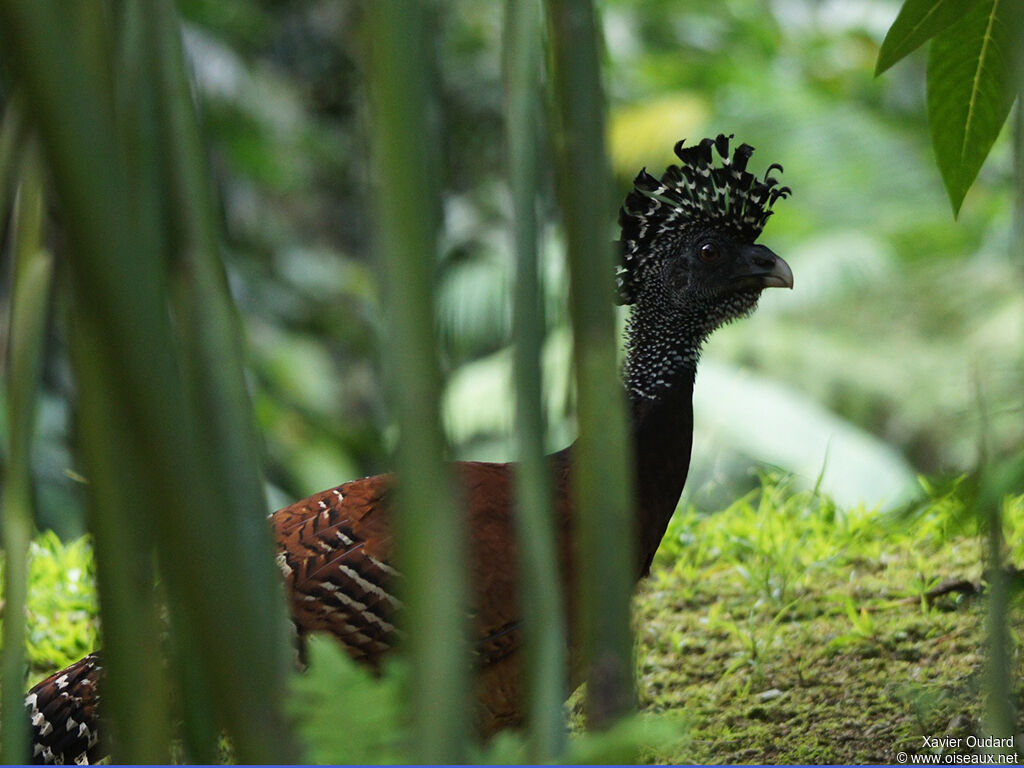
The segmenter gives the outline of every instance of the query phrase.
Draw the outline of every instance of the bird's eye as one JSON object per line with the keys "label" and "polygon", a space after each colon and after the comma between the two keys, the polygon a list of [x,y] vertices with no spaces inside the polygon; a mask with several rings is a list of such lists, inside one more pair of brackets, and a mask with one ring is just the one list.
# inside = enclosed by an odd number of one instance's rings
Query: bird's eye
{"label": "bird's eye", "polygon": [[707,262],[713,262],[718,260],[721,256],[721,250],[715,243],[707,242],[700,246],[699,251],[699,255],[702,261]]}

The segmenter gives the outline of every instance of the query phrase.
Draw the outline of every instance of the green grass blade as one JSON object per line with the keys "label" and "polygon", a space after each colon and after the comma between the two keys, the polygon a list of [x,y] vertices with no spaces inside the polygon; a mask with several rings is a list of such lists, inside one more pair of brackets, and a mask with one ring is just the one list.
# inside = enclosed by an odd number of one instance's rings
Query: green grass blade
{"label": "green grass blade", "polygon": [[[1019,255],[1024,253],[1024,99],[1020,95],[1024,90],[1024,53],[1020,53],[1017,57],[1017,74],[1018,94],[1014,140],[1014,225],[1012,247],[1012,253]],[[1018,40],[1024,37],[1024,13],[1017,20],[1018,25],[1015,34]],[[1020,476],[1022,481],[1019,487],[1024,487],[1024,471]]]}
{"label": "green grass blade", "polygon": [[893,24],[888,31],[879,51],[875,72],[877,77],[896,63],[915,50],[922,44],[962,18],[978,0],[906,0]]}
{"label": "green grass blade", "polygon": [[[173,204],[163,170],[170,161],[161,134],[165,121],[161,104],[160,78],[159,33],[160,26],[151,4],[133,0],[122,0],[112,6],[116,47],[115,95],[121,140],[131,172],[141,228],[160,234],[159,251],[152,256],[167,257],[171,249],[166,219]],[[196,645],[191,635],[196,631],[189,622],[176,621],[169,624],[169,641],[163,650],[168,651],[173,662],[167,669],[168,679],[180,691],[183,750],[189,761],[210,763],[217,759],[218,723],[214,714],[212,686],[203,685],[202,653],[185,654],[185,649],[195,650]],[[159,537],[150,546],[165,542],[165,537]],[[111,530],[109,536],[117,536],[119,532]]]}
{"label": "green grass blade", "polygon": [[[18,180],[23,140],[25,131],[23,116],[18,96],[8,98],[0,124],[0,211],[8,211]],[[0,239],[4,236],[6,224],[0,222]]]}
{"label": "green grass blade", "polygon": [[1004,123],[1017,92],[1014,53],[1018,44],[1014,36],[1016,17],[1024,11],[1016,0],[982,0],[958,23],[935,36],[930,47],[927,76],[927,110],[934,151],[955,215],[959,213],[964,197],[976,177]]}
{"label": "green grass blade", "polygon": [[[1013,567],[1005,531],[1005,519],[1012,519],[1012,497],[1024,484],[1024,457],[1019,456],[1003,463],[993,462],[981,468],[982,480],[977,502],[977,512],[987,533],[986,548],[989,587],[986,620],[987,646],[986,671],[986,698],[983,725],[985,734],[1001,738],[1012,737],[1016,730],[1017,713],[1015,703],[1016,675],[1013,660],[1018,653],[1013,625],[1014,605],[1009,568]],[[1014,129],[1015,181],[1015,224],[1012,237],[1015,257],[1024,253],[1024,103],[1019,99],[1017,104]],[[1024,14],[1017,19],[1017,40],[1024,32]],[[1019,75],[1024,82],[1024,55],[1017,62]],[[991,753],[1009,753],[1009,749],[985,750]],[[1023,365],[1024,361],[1017,359],[1017,366]]]}
{"label": "green grass blade", "polygon": [[[106,712],[118,738],[115,759],[124,762],[163,762],[167,754],[167,695],[162,679],[161,650],[151,591],[153,542],[160,540],[162,575],[172,602],[172,619],[181,626],[212,627],[232,616],[230,584],[241,590],[234,557],[222,557],[223,530],[206,524],[205,514],[220,507],[178,365],[167,305],[163,269],[164,237],[143,210],[145,176],[133,174],[131,148],[123,146],[123,136],[141,128],[130,112],[114,110],[108,65],[114,56],[102,33],[83,35],[83,30],[102,29],[103,22],[53,24],[68,13],[65,2],[0,2],[0,24],[5,60],[25,98],[26,111],[39,130],[65,216],[69,244],[68,273],[75,298],[76,333],[70,334],[78,392],[79,434],[89,480],[91,527],[95,534],[105,647],[107,651]],[[229,646],[230,639],[211,635],[202,644],[204,675],[220,668],[237,671],[245,652]],[[99,3],[72,7],[101,20],[107,18]],[[241,687],[252,674],[250,666],[234,682]]]}
{"label": "green grass blade", "polygon": [[[1001,507],[1003,500],[993,503],[980,503],[977,510],[987,531],[986,542],[986,566],[989,585],[986,619],[987,651],[985,683],[985,711],[983,719],[983,729],[986,735],[1002,739],[1012,738],[1016,730],[1016,722],[1013,663],[1015,652],[1009,619],[1011,612],[1011,594],[1005,554],[1006,550]],[[1013,750],[1004,748],[982,750],[994,754],[1010,754]]]}
{"label": "green grass blade", "polygon": [[25,610],[27,594],[27,554],[34,523],[30,450],[35,420],[37,391],[41,375],[54,259],[42,246],[42,225],[44,213],[44,191],[43,174],[38,149],[34,146],[25,156],[17,198],[11,244],[14,260],[7,380],[8,463],[6,468],[3,495],[3,550],[6,573],[4,588],[2,671],[2,725],[0,750],[6,763],[25,763],[28,756],[23,702],[25,678]]}
{"label": "green grass blade", "polygon": [[550,481],[544,455],[544,424],[541,393],[541,350],[545,326],[538,271],[536,202],[539,164],[538,125],[541,114],[541,8],[537,0],[507,0],[505,13],[506,129],[509,176],[513,203],[513,228],[517,273],[514,301],[514,348],[516,407],[515,421],[519,444],[517,537],[519,544],[523,618],[527,649],[527,708],[532,762],[547,762],[557,759],[567,746],[563,704],[568,688],[564,598],[559,577]]}
{"label": "green grass blade", "polygon": [[374,211],[377,257],[387,296],[389,339],[384,348],[400,435],[396,459],[399,557],[404,579],[406,650],[412,663],[409,711],[413,725],[413,761],[432,763],[463,762],[467,735],[467,674],[465,632],[463,514],[452,498],[448,472],[442,462],[445,449],[438,418],[440,385],[432,290],[437,259],[436,216],[439,209],[435,144],[431,141],[429,37],[430,4],[409,0],[372,3],[367,8],[368,87],[371,107],[371,144],[375,173]]}
{"label": "green grass blade", "polygon": [[578,393],[579,436],[575,446],[573,484],[579,537],[580,632],[588,681],[588,711],[591,724],[602,728],[631,708],[633,702],[629,603],[636,560],[632,514],[624,398],[616,363],[616,333],[613,309],[613,252],[608,223],[615,209],[605,142],[604,102],[599,78],[598,29],[590,0],[549,0],[547,5],[551,37],[556,107],[560,120],[558,188],[568,242],[575,373]]}
{"label": "green grass blade", "polygon": [[154,524],[141,512],[153,498],[147,480],[150,452],[118,412],[119,396],[105,345],[106,336],[92,316],[75,301],[68,320],[71,361],[75,371],[78,396],[76,423],[80,436],[75,450],[88,477],[89,528],[93,535],[102,621],[104,680],[104,738],[111,740],[115,760],[127,758],[126,762],[167,762],[170,752],[169,689],[162,660],[161,623],[158,615],[153,552]]}
{"label": "green grass blade", "polygon": [[[218,507],[188,524],[205,526],[209,537],[222,537],[218,557],[233,574],[222,586],[222,609],[213,626],[194,627],[189,645],[200,653],[212,635],[222,647],[206,683],[241,760],[246,762],[286,760],[292,746],[281,708],[290,659],[286,618],[269,530],[265,523],[267,512],[260,469],[261,463],[250,399],[245,385],[238,319],[233,307],[220,254],[219,223],[201,135],[182,52],[180,23],[171,0],[145,2],[143,15],[152,43],[148,56],[154,71],[162,140],[161,188],[165,191],[174,308],[187,387],[199,418],[200,432],[219,499]],[[188,730],[197,736],[196,747],[216,758],[216,746],[201,736],[210,732],[194,717]],[[201,676],[191,675],[191,689],[202,692]],[[260,675],[246,674],[259,667]]]}

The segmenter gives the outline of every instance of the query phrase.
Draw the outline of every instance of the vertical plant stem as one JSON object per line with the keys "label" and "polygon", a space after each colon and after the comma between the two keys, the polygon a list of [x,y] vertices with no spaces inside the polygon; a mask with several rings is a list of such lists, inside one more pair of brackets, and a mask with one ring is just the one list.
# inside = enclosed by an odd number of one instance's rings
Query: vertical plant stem
{"label": "vertical plant stem", "polygon": [[519,462],[517,477],[518,508],[516,517],[523,618],[527,650],[527,709],[529,728],[530,758],[532,762],[552,762],[563,752],[567,738],[562,706],[567,693],[567,659],[564,605],[557,560],[550,480],[544,454],[544,424],[541,393],[541,350],[545,327],[539,281],[536,203],[539,159],[538,138],[541,99],[541,9],[538,0],[505,0],[506,131],[509,175],[513,206],[513,230],[517,273],[514,301],[514,351],[516,410]]}
{"label": "vertical plant stem", "polygon": [[[169,690],[162,660],[161,625],[157,609],[153,548],[154,526],[140,511],[151,497],[147,477],[148,452],[123,417],[112,417],[121,405],[114,381],[118,378],[105,346],[105,333],[90,313],[82,309],[82,299],[72,299],[68,320],[71,362],[75,372],[78,396],[76,405],[77,453],[88,480],[88,528],[93,535],[102,622],[104,677],[101,692],[104,712],[101,737],[111,744],[115,760],[142,763],[167,762],[170,752]],[[134,513],[119,516],[115,511]]]}
{"label": "vertical plant stem", "polygon": [[587,702],[589,723],[599,728],[607,726],[633,706],[629,605],[635,565],[635,532],[630,513],[630,476],[626,458],[629,454],[623,393],[617,369],[613,293],[612,244],[605,225],[614,208],[605,142],[604,102],[600,82],[597,27],[592,0],[547,0],[553,54],[555,100],[560,119],[558,188],[568,241],[575,372],[578,392],[579,435],[574,458],[573,489],[580,543],[578,559],[581,642],[588,683]]}
{"label": "vertical plant stem", "polygon": [[[230,728],[244,710],[255,719],[240,731],[254,738],[236,746],[241,761],[256,762],[288,759],[275,700],[260,699],[253,691],[266,690],[259,671],[268,660],[259,656],[259,643],[245,641],[266,631],[255,606],[268,581],[244,582],[252,570],[246,559],[262,556],[239,546],[252,535],[224,525],[224,511],[231,507],[220,480],[211,479],[220,471],[185,382],[169,317],[165,275],[167,237],[160,221],[147,213],[154,179],[138,162],[146,148],[136,155],[130,139],[145,128],[144,109],[133,115],[123,107],[144,104],[116,83],[117,111],[104,74],[113,55],[102,33],[82,35],[80,25],[60,23],[70,6],[93,19],[106,13],[100,2],[43,0],[0,0],[0,33],[5,61],[24,95],[27,108],[43,142],[66,218],[70,244],[69,267],[78,333],[70,334],[79,398],[79,433],[90,484],[92,530],[95,534],[106,654],[105,713],[117,728],[116,760],[123,762],[163,762],[167,754],[167,701],[152,586],[153,548],[159,547],[161,572],[171,608],[172,628],[192,634],[200,672],[225,706],[217,714]],[[85,29],[103,29],[93,22]]]}
{"label": "vertical plant stem", "polygon": [[428,53],[429,4],[410,0],[397,0],[367,5],[368,69],[375,182],[375,234],[379,267],[386,287],[389,336],[384,357],[391,377],[400,435],[396,458],[399,556],[404,576],[406,649],[413,663],[409,706],[413,724],[414,762],[449,763],[464,761],[467,732],[467,667],[463,581],[465,516],[454,502],[449,474],[442,462],[444,447],[438,412],[440,389],[432,289],[437,256],[435,217],[439,208],[436,171],[431,161],[436,155],[429,109],[431,58]]}
{"label": "vertical plant stem", "polygon": [[[988,610],[986,620],[988,644],[985,726],[986,734],[1001,738],[1013,736],[1016,731],[1016,715],[1014,703],[1014,643],[1010,628],[1011,597],[1009,579],[1005,566],[1005,546],[1001,508],[1006,493],[1020,488],[1024,475],[1024,460],[1018,457],[1001,470],[987,464],[982,466],[983,485],[979,503],[980,513],[986,516],[987,538],[987,570],[989,574]],[[1014,148],[1015,170],[1014,218],[1012,237],[1016,246],[1012,253],[1018,256],[1024,252],[1024,105],[1019,98],[1014,116]],[[1018,84],[1024,84],[1024,56],[1018,56]],[[999,748],[985,751],[997,754],[1009,754],[1016,750]],[[1024,361],[1018,359],[1018,365],[1024,365]],[[1024,32],[1023,22],[1019,31]]]}
{"label": "vertical plant stem", "polygon": [[4,762],[14,764],[26,762],[28,756],[23,702],[25,677],[25,618],[27,591],[27,554],[33,526],[33,510],[30,451],[36,411],[35,405],[42,367],[53,264],[52,256],[43,249],[41,234],[44,205],[44,195],[41,162],[35,146],[26,153],[17,194],[12,241],[14,265],[7,375],[8,464],[6,468],[3,495],[3,545],[5,570],[2,651],[2,726],[0,748]]}
{"label": "vertical plant stem", "polygon": [[[160,626],[154,594],[153,543],[159,518],[173,498],[153,484],[154,473],[169,470],[156,454],[175,438],[162,429],[141,437],[135,425],[173,402],[166,389],[174,374],[161,366],[161,354],[170,349],[153,335],[161,323],[159,293],[158,244],[151,193],[133,186],[126,160],[145,148],[130,142],[121,127],[130,117],[122,111],[122,124],[114,120],[115,98],[125,109],[124,93],[114,94],[110,19],[101,3],[84,0],[54,5],[47,1],[28,3],[11,1],[0,3],[6,62],[22,87],[27,109],[46,149],[73,250],[68,255],[73,327],[68,336],[77,389],[78,452],[88,479],[89,526],[94,535],[104,639],[103,738],[113,742],[115,760],[127,762],[165,762],[169,755],[168,693],[161,661]],[[155,395],[161,406],[145,402]],[[53,23],[67,15],[66,24]]]}
{"label": "vertical plant stem", "polygon": [[[18,181],[24,132],[24,122],[18,96],[15,94],[8,97],[0,123],[0,211],[7,211],[14,194]],[[0,239],[4,236],[5,224],[0,223]]]}
{"label": "vertical plant stem", "polygon": [[[989,498],[982,502],[983,511],[987,516],[987,537],[989,593],[986,625],[988,638],[987,679],[986,692],[987,696],[984,727],[987,734],[1002,739],[1013,736],[1015,732],[1015,715],[1013,703],[1013,691],[1012,642],[1009,626],[1010,595],[1004,555],[1005,545],[1000,504],[997,499]],[[1015,750],[999,747],[984,750],[993,754],[1008,754]]]}
{"label": "vertical plant stem", "polygon": [[[153,256],[168,257],[172,248],[167,220],[173,205],[164,169],[171,161],[161,135],[165,122],[160,89],[162,61],[159,49],[162,20],[158,19],[151,3],[144,0],[120,0],[111,6],[116,31],[117,74],[115,82],[118,122],[136,193],[134,197],[144,229],[160,233],[159,252]],[[188,761],[210,763],[218,758],[218,726],[211,687],[203,684],[202,655],[200,651],[189,654],[184,649],[195,649],[197,644],[192,636],[196,630],[190,622],[177,621],[169,626],[169,641],[161,651],[169,654],[173,662],[168,668],[168,681],[178,688],[180,706],[176,713],[181,715],[184,756]],[[172,599],[176,595],[172,581],[169,592]],[[160,596],[166,599],[168,589]]]}
{"label": "vertical plant stem", "polygon": [[[1019,81],[1022,85],[1015,112],[1014,141],[1015,181],[1014,208],[1014,242],[1017,247],[1013,252],[1019,257],[1024,251],[1024,231],[1024,64],[1020,64],[1019,69]],[[1024,62],[1024,52],[1019,57]],[[1024,23],[1020,32],[1024,35]]]}
{"label": "vertical plant stem", "polygon": [[[214,626],[196,628],[192,645],[201,648],[212,631],[221,639],[223,661],[218,661],[208,682],[240,758],[247,761],[283,759],[292,749],[281,709],[289,662],[287,626],[278,573],[275,568],[260,467],[261,463],[249,395],[244,380],[239,323],[233,307],[220,252],[215,200],[181,46],[181,28],[172,0],[145,2],[144,16],[149,32],[163,146],[162,187],[166,192],[175,311],[187,384],[196,410],[221,505],[204,519],[211,536],[224,536],[230,545],[220,544],[220,557],[235,575],[224,588],[225,604]],[[204,727],[197,719],[189,730],[198,736]],[[231,683],[241,675],[247,680],[243,687]],[[258,676],[246,672],[258,668]]]}

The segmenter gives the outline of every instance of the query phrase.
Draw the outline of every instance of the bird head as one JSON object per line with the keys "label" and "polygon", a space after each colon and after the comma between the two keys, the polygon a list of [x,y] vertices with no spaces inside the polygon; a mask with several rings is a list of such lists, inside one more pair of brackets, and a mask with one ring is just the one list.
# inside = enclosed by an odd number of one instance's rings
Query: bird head
{"label": "bird head", "polygon": [[707,321],[706,331],[752,312],[764,287],[793,287],[793,275],[787,263],[757,241],[777,199],[787,197],[790,191],[769,174],[782,166],[773,163],[760,179],[745,169],[754,147],[741,143],[729,157],[729,137],[720,134],[715,140],[709,138],[686,148],[681,140],[674,149],[682,164],[669,166],[659,180],[642,169],[620,212],[622,259],[617,275],[620,303],[669,307],[701,312]]}

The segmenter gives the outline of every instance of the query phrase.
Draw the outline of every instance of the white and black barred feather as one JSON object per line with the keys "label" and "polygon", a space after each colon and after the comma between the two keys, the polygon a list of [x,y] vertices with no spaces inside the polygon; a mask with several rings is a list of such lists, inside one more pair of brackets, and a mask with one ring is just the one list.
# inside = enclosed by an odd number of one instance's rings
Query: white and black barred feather
{"label": "white and black barred feather", "polygon": [[99,713],[99,684],[102,672],[98,654],[93,653],[35,685],[25,698],[25,705],[30,719],[31,737],[31,762],[38,764],[90,764],[104,755],[103,746],[100,742]]}

